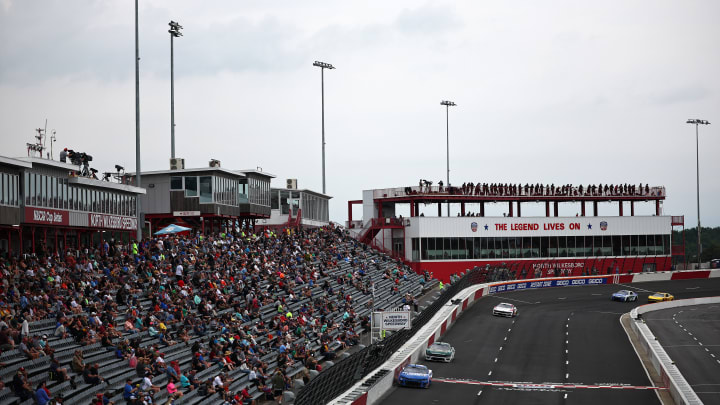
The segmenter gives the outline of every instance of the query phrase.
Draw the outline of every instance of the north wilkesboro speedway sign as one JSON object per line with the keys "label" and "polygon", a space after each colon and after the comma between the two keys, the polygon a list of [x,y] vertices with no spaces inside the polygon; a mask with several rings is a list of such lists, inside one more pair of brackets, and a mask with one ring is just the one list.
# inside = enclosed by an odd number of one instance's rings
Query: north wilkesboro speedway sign
{"label": "north wilkesboro speedway sign", "polygon": [[500,292],[529,289],[552,287],[577,286],[582,285],[590,285],[607,284],[607,277],[598,277],[596,278],[568,279],[558,279],[548,280],[532,281],[512,283],[490,286],[488,290],[489,294]]}

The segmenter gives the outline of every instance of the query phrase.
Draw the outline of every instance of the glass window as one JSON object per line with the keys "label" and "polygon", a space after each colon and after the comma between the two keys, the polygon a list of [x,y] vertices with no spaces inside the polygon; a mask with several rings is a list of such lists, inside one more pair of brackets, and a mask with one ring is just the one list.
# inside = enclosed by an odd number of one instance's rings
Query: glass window
{"label": "glass window", "polygon": [[567,249],[567,245],[566,236],[560,236],[556,239],[558,239],[558,257],[566,257],[568,256]]}
{"label": "glass window", "polygon": [[456,244],[457,248],[456,248],[454,253],[453,254],[453,258],[456,259],[466,259],[467,257],[465,238],[453,238]]}
{"label": "glass window", "polygon": [[618,235],[614,235],[613,237],[612,235],[612,256],[620,256],[622,255],[622,251],[621,246],[622,245],[621,241],[622,237]]}
{"label": "glass window", "polygon": [[213,201],[212,192],[212,176],[200,176],[199,179],[199,183],[200,203],[210,203]]}
{"label": "glass window", "polygon": [[422,249],[426,249],[427,253],[427,259],[430,260],[435,260],[436,258],[436,247],[435,238],[423,238],[423,242],[421,247],[421,251]]}
{"label": "glass window", "polygon": [[656,240],[659,236],[660,235],[647,235],[648,243],[649,254],[657,255],[658,254],[662,254],[662,244],[661,242],[658,250],[658,244]]}
{"label": "glass window", "polygon": [[630,235],[631,243],[631,255],[638,255],[639,249],[639,240],[638,235]]}
{"label": "glass window", "polygon": [[613,251],[612,242],[612,237],[610,236],[602,236],[602,255],[605,256],[612,256]]}
{"label": "glass window", "polygon": [[646,235],[638,235],[638,255],[646,255],[648,254],[647,241]]}
{"label": "glass window", "polygon": [[576,256],[576,237],[574,236],[567,236],[566,240],[567,246],[567,255],[568,257],[572,257]]}
{"label": "glass window", "polygon": [[170,179],[170,189],[173,190],[182,190],[183,188],[183,181],[182,177],[178,176],[171,176]]}
{"label": "glass window", "polygon": [[3,172],[0,176],[0,204],[6,205],[8,202],[9,187],[8,175],[4,173]]}
{"label": "glass window", "polygon": [[549,239],[548,253],[548,257],[558,257],[558,244],[557,237],[555,236],[550,236]]}
{"label": "glass window", "polygon": [[595,256],[602,256],[602,237],[600,236],[595,236],[591,238],[593,239],[593,246],[592,255]]}

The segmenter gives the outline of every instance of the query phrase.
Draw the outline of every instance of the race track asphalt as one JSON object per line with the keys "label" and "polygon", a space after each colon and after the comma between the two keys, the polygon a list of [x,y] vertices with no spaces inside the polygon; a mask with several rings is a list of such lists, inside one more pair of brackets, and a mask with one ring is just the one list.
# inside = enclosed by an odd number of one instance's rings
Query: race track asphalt
{"label": "race track asphalt", "polygon": [[[676,299],[720,295],[720,279],[683,280],[643,283],[553,288],[507,292],[484,297],[463,313],[443,339],[456,347],[456,358],[451,364],[420,362],[432,368],[434,381],[429,389],[394,387],[383,400],[383,404],[568,404],[658,404],[659,400],[630,342],[619,321],[620,316],[638,305],[645,304],[650,293],[656,291],[670,292]],[[518,306],[519,314],[515,319],[491,316],[491,308],[499,302],[510,302]],[[611,302],[610,294],[621,289],[632,289],[638,293],[638,303]],[[598,388],[572,388],[567,385],[602,386]],[[621,386],[629,388],[610,388],[606,386]]]}
{"label": "race track asphalt", "polygon": [[659,337],[661,344],[670,357],[675,361],[677,367],[702,401],[706,404],[720,404],[720,304],[708,304],[655,311],[646,313],[644,318],[653,333]]}

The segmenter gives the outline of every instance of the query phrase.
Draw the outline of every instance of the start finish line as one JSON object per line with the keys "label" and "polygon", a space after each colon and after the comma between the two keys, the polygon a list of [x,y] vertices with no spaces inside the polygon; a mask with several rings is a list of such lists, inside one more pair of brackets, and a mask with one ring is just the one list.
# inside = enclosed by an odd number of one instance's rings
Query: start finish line
{"label": "start finish line", "polygon": [[439,382],[457,384],[462,384],[488,386],[519,389],[520,390],[542,390],[565,389],[619,389],[642,390],[663,390],[667,389],[666,387],[644,386],[620,385],[597,385],[575,384],[540,384],[517,382],[493,382],[472,380],[458,379],[432,378],[432,382]]}

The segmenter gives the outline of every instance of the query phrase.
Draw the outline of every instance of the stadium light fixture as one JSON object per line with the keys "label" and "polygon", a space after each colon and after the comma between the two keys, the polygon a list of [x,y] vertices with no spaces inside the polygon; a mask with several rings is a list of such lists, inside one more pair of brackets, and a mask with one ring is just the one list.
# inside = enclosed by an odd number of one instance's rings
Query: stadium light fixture
{"label": "stadium light fixture", "polygon": [[699,128],[698,130],[699,125],[708,125],[711,123],[706,120],[698,119],[689,119],[685,122],[689,124],[694,124],[696,127],[696,159],[697,181],[697,213],[698,217],[697,232],[697,266],[699,270],[701,263],[702,244],[701,241],[701,232],[700,211],[699,188]]}
{"label": "stadium light fixture", "polygon": [[321,73],[321,103],[322,125],[322,190],[323,194],[326,194],[326,188],[325,165],[325,137],[324,114],[324,69],[336,69],[333,65],[325,62],[315,61],[312,65],[316,67],[320,67]]}
{"label": "stadium light fixture", "polygon": [[174,39],[183,35],[180,31],[183,27],[179,23],[171,20],[169,24],[170,28],[168,31],[170,33],[171,45],[171,158],[175,159],[175,132],[174,109]]}
{"label": "stadium light fixture", "polygon": [[[446,180],[447,182],[446,187],[450,187],[449,174],[450,171],[449,166],[449,106],[456,106],[455,102],[446,100],[442,100],[440,104],[446,107],[446,141],[447,163],[447,176]],[[447,206],[447,216],[450,217],[450,204],[448,201]]]}

